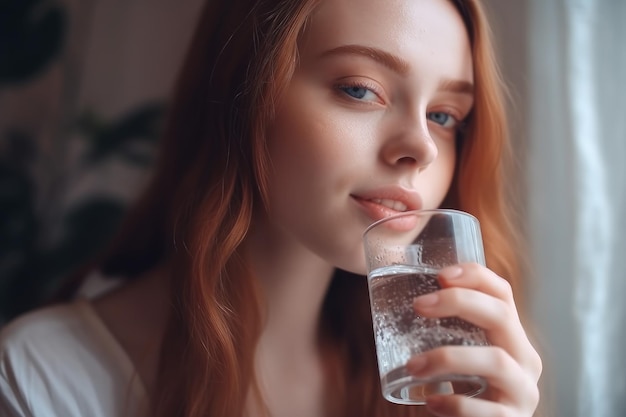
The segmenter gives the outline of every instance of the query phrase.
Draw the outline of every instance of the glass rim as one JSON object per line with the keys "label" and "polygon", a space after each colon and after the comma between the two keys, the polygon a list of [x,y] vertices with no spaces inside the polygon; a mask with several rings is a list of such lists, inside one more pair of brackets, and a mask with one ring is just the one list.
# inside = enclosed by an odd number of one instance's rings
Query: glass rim
{"label": "glass rim", "polygon": [[470,213],[458,209],[442,208],[436,208],[434,209],[421,209],[411,210],[385,217],[374,222],[367,227],[363,233],[364,239],[369,231],[380,224],[384,223],[391,220],[407,216],[410,216],[420,214],[425,214],[425,215],[438,213],[445,214],[456,215],[468,217],[472,219],[480,225],[479,219]]}

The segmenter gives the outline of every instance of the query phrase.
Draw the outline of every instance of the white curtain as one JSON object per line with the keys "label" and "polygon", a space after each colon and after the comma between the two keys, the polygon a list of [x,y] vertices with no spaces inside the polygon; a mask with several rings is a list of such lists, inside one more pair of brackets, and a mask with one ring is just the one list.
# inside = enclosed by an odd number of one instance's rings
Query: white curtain
{"label": "white curtain", "polygon": [[546,401],[554,403],[556,417],[626,417],[626,163],[626,19],[626,0],[528,0],[527,29],[527,126],[528,144],[526,161],[529,232],[536,281],[531,295],[534,314],[539,330],[546,371],[544,391]]}

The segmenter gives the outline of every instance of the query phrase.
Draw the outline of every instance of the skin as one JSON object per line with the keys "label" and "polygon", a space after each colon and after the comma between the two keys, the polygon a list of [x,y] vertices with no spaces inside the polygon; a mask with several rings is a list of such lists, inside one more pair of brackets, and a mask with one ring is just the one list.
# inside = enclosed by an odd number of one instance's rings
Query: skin
{"label": "skin", "polygon": [[[264,369],[276,398],[269,391],[265,394],[275,411],[285,404],[284,391],[302,384],[270,369],[315,368],[316,355],[310,350],[320,306],[333,266],[363,273],[361,233],[372,221],[395,212],[395,204],[372,204],[372,197],[384,199],[389,188],[418,193],[417,203],[399,193],[397,200],[423,208],[438,207],[450,186],[456,158],[454,144],[455,130],[471,109],[473,73],[469,41],[462,20],[450,3],[442,0],[407,1],[337,0],[322,2],[300,43],[300,64],[283,99],[267,141],[274,168],[269,199],[270,212],[259,215],[247,244],[269,299],[268,327],[263,336],[260,352],[261,363],[272,364]],[[441,348],[410,360],[410,368],[418,375],[434,375],[448,372],[484,375],[490,384],[482,400],[455,396],[433,397],[428,406],[435,415],[447,416],[532,415],[538,400],[537,385],[541,364],[520,323],[508,283],[487,269],[476,265],[464,265],[442,271],[441,279],[446,288],[435,295],[416,300],[415,311],[431,317],[457,315],[486,329],[493,348]],[[312,410],[284,407],[285,415],[304,415]],[[292,346],[304,341],[300,351],[307,353],[299,358]]]}
{"label": "skin", "polygon": [[[245,256],[258,278],[266,300],[266,321],[256,353],[257,372],[263,396],[272,416],[322,416],[324,378],[321,356],[316,347],[316,330],[323,299],[335,267],[365,273],[361,235],[371,222],[404,209],[438,207],[451,183],[456,159],[454,141],[456,127],[471,110],[473,73],[469,42],[462,20],[450,2],[438,0],[324,0],[315,12],[299,45],[300,61],[267,136],[272,165],[268,210],[255,213],[251,229],[243,244]],[[481,399],[452,396],[431,396],[428,406],[435,416],[531,416],[538,402],[537,383],[542,366],[519,321],[508,283],[487,269],[476,265],[460,265],[441,271],[442,291],[415,300],[415,312],[429,317],[459,316],[484,328],[493,346],[465,348],[444,347],[410,359],[409,370],[420,376],[454,373],[483,375],[489,382],[489,388]],[[167,305],[166,281],[170,272],[164,267],[120,290],[95,301],[94,306],[134,362],[149,391],[153,383],[157,356],[145,356],[145,346],[157,346],[166,319],[160,306]],[[137,300],[142,298],[142,315],[125,314],[136,310]],[[250,416],[258,413],[249,399]]]}
{"label": "skin", "polygon": [[[363,198],[403,200],[402,192],[419,194],[416,208],[436,208],[444,198],[452,178],[455,159],[454,139],[457,125],[471,109],[473,99],[471,94],[449,91],[443,83],[455,81],[471,84],[473,79],[469,43],[460,19],[447,3],[394,1],[390,4],[341,0],[323,3],[313,18],[300,46],[301,63],[287,91],[268,139],[274,170],[270,200],[270,219],[272,226],[333,265],[364,274],[360,236],[367,225],[394,212],[383,207],[374,207]],[[389,55],[402,62],[402,68],[393,68],[370,56],[377,53]]]}

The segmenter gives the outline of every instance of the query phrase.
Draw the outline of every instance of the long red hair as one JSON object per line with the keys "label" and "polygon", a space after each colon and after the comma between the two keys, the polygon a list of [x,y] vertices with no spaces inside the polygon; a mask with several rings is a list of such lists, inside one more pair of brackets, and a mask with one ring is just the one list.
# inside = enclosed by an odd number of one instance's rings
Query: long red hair
{"label": "long red hair", "polygon": [[[129,214],[113,244],[99,265],[105,273],[132,278],[167,259],[172,262],[174,274],[171,278],[172,304],[171,318],[162,344],[159,373],[152,397],[152,415],[165,417],[244,416],[245,399],[252,392],[262,410],[263,406],[254,375],[253,353],[260,334],[260,292],[238,249],[249,228],[253,210],[263,206],[267,188],[268,157],[264,137],[281,94],[298,63],[297,40],[318,0],[259,0],[215,1],[207,2],[183,68],[169,114],[159,161],[148,189]],[[445,205],[473,213],[481,221],[488,265],[517,287],[519,271],[503,186],[503,158],[508,148],[500,78],[495,66],[488,25],[479,4],[474,0],[453,0],[465,22],[472,42],[475,80],[475,105],[460,141],[457,171]],[[382,399],[374,349],[366,281],[337,270],[325,299],[318,339],[328,367],[328,414],[339,416],[416,416],[424,412],[421,408],[396,406]]]}

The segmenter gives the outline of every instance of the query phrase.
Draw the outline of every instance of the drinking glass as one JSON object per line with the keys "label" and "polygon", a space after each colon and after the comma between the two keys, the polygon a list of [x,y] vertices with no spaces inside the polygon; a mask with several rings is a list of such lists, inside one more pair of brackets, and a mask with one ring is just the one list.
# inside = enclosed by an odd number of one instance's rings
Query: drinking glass
{"label": "drinking glass", "polygon": [[427,396],[431,394],[460,394],[474,397],[486,388],[486,381],[481,377],[473,375],[446,375],[433,378],[418,378],[408,373],[404,364],[413,356],[438,347],[448,345],[479,346],[488,344],[484,332],[479,328],[457,317],[437,318],[424,318],[415,313],[412,304],[413,298],[441,289],[437,276],[439,270],[447,266],[467,262],[473,262],[485,265],[484,252],[478,219],[469,214],[456,210],[437,209],[410,211],[382,219],[368,227],[363,236],[368,276],[367,276],[377,355],[383,395],[389,401],[400,404],[424,404]]}

